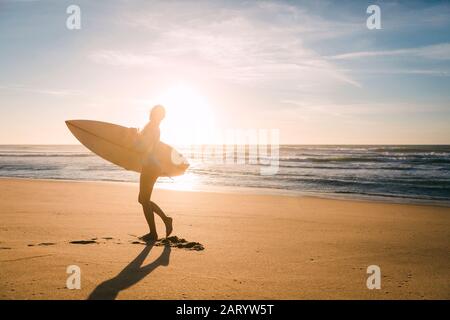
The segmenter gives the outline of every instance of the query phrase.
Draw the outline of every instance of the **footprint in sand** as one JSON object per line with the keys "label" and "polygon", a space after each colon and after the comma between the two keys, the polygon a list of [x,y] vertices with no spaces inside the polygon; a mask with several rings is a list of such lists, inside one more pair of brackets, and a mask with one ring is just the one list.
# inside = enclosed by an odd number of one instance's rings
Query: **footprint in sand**
{"label": "footprint in sand", "polygon": [[68,243],[73,244],[84,244],[82,245],[88,244],[92,244],[96,243],[97,244],[98,242],[94,240],[74,240],[76,241],[71,241]]}
{"label": "footprint in sand", "polygon": [[[84,245],[89,244],[99,244],[97,236],[96,238],[92,238],[89,240],[77,240],[71,241],[68,243],[73,244],[80,244]],[[26,245],[29,247],[40,246],[49,246],[56,245],[56,243],[50,242],[41,242],[43,243],[35,244],[30,244]],[[103,237],[101,239],[108,240],[112,240],[115,238],[111,237]],[[0,251],[2,249],[10,249],[12,248],[6,247],[0,247]],[[119,244],[121,243],[116,243]]]}
{"label": "footprint in sand", "polygon": [[152,243],[156,246],[168,246],[177,248],[197,251],[201,251],[204,250],[204,246],[201,244],[197,242],[190,242],[182,238],[178,238],[177,236],[172,236],[167,238],[159,239],[153,242],[153,241],[146,242],[140,238],[142,238],[143,237],[138,238],[142,241],[133,241],[130,243],[135,244],[142,244],[144,245],[148,243]]}
{"label": "footprint in sand", "polygon": [[56,245],[56,243],[48,242],[44,242],[40,243],[35,245],[36,244],[29,244],[26,246],[31,247],[38,245],[36,246],[47,246]]}
{"label": "footprint in sand", "polygon": [[182,238],[178,238],[177,236],[172,236],[167,238],[156,241],[155,246],[160,246],[169,245],[172,247],[200,251],[204,250],[204,246],[201,244],[197,242],[190,242]]}

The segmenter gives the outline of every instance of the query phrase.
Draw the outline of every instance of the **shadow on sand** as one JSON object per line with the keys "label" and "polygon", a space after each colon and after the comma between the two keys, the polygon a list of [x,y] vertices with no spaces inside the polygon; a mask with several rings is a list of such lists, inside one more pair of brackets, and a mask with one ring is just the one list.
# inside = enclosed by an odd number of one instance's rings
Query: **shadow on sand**
{"label": "shadow on sand", "polygon": [[141,266],[145,259],[148,255],[154,244],[148,244],[136,258],[132,261],[118,274],[113,278],[105,281],[96,287],[89,296],[87,300],[113,300],[116,298],[120,291],[124,290],[136,284],[159,266],[167,266],[169,263],[169,258],[171,250],[170,246],[165,246],[163,251],[159,257],[148,265]]}

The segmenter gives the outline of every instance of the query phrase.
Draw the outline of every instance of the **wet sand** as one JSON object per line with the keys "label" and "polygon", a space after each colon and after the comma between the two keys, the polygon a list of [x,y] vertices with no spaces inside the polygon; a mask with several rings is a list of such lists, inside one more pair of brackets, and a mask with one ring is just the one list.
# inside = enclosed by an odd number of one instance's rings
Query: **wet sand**
{"label": "wet sand", "polygon": [[[155,190],[153,200],[174,219],[173,241],[147,245],[137,238],[148,231],[137,198],[138,186],[134,184],[6,179],[0,179],[0,299],[350,299],[450,299],[450,208],[432,206],[395,204],[302,197]],[[378,265],[381,269],[381,290],[369,290],[366,286],[368,265]],[[69,265],[78,265],[81,271],[81,290],[66,289],[67,269]],[[164,226],[157,217],[159,236],[164,237]]]}

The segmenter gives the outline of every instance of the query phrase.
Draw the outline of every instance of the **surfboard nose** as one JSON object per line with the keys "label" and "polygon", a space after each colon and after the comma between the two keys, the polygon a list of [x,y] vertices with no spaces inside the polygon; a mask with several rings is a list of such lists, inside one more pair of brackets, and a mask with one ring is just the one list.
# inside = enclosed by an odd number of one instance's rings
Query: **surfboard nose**
{"label": "surfboard nose", "polygon": [[79,128],[78,129],[85,127],[87,121],[85,120],[66,120],[65,123],[69,130],[73,133],[73,129]]}
{"label": "surfboard nose", "polygon": [[73,120],[66,120],[65,122],[68,127],[71,126],[75,126],[80,127],[84,125],[90,121],[86,120],[77,120],[71,119]]}
{"label": "surfboard nose", "polygon": [[72,125],[73,125],[78,121],[76,120],[66,120],[65,122],[67,126]]}

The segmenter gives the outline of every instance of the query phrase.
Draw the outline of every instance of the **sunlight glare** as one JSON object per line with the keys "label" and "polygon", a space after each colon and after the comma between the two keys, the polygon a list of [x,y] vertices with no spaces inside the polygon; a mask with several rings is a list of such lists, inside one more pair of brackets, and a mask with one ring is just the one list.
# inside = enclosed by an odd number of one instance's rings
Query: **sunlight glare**
{"label": "sunlight glare", "polygon": [[209,137],[208,131],[214,130],[214,118],[210,107],[207,102],[206,98],[190,87],[182,84],[180,84],[170,88],[161,95],[157,100],[158,103],[163,105],[166,109],[166,117],[161,126],[161,139],[169,144],[182,145],[201,143],[209,143],[208,137]]}

